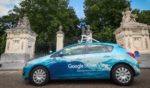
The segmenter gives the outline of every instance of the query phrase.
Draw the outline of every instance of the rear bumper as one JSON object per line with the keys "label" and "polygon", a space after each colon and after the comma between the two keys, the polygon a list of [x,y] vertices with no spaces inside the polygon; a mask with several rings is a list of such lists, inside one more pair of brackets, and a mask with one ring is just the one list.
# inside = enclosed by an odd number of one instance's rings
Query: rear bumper
{"label": "rear bumper", "polygon": [[136,77],[140,75],[141,74],[140,65],[139,64],[135,66],[134,65],[135,77]]}

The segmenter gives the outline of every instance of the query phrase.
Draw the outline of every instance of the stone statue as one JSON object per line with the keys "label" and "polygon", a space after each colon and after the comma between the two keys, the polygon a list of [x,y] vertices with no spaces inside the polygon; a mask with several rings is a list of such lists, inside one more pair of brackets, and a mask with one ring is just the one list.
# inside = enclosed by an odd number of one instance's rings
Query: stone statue
{"label": "stone statue", "polygon": [[122,24],[130,22],[136,22],[137,15],[136,14],[132,14],[130,10],[129,9],[128,7],[125,12],[122,12],[123,17],[122,18]]}
{"label": "stone statue", "polygon": [[17,28],[21,28],[28,29],[29,26],[30,28],[30,24],[27,16],[23,16],[25,17],[19,19],[17,26]]}

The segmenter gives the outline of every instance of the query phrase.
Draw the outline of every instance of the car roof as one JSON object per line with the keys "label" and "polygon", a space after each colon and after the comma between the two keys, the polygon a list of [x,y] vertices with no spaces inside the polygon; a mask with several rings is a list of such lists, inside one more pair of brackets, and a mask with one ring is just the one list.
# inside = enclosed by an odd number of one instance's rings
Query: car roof
{"label": "car roof", "polygon": [[115,43],[105,42],[87,42],[85,43],[76,43],[79,44],[101,44],[108,45],[117,46],[119,45]]}
{"label": "car roof", "polygon": [[119,45],[115,43],[103,42],[83,42],[85,43],[78,42],[80,43],[76,43],[66,46],[63,48],[57,51],[63,50],[62,49],[70,47],[75,45],[84,44],[98,44],[111,45],[115,47],[118,47]]}
{"label": "car roof", "polygon": [[110,45],[115,46],[119,46],[119,45],[115,43],[105,42],[83,42],[81,43],[80,41],[79,43],[75,43],[68,46],[71,46],[81,44],[86,44],[84,45],[89,44],[99,44]]}

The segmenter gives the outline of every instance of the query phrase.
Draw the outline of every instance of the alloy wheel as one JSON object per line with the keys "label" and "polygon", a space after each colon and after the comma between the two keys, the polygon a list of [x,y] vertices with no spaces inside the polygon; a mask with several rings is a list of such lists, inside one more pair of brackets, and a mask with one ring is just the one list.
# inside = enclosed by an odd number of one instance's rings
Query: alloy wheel
{"label": "alloy wheel", "polygon": [[125,67],[121,67],[116,70],[116,75],[115,73],[116,77],[116,78],[119,82],[124,83],[128,83],[131,79],[131,75],[130,71],[126,68]]}

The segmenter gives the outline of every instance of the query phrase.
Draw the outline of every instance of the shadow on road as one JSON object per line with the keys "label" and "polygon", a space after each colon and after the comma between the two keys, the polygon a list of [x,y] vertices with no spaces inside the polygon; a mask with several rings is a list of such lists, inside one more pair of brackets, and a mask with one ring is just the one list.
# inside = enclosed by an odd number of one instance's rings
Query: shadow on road
{"label": "shadow on road", "polygon": [[53,80],[49,81],[49,84],[105,84],[103,83],[107,84],[111,84],[113,82],[111,80],[107,80],[103,79],[99,80],[101,79],[93,80],[95,79],[91,80]]}

